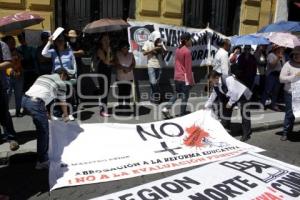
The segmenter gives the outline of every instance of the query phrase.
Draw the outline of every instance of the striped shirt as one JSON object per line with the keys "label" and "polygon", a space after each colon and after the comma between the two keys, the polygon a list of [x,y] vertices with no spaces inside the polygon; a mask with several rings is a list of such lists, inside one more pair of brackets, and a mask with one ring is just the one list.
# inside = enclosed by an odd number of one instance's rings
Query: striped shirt
{"label": "striped shirt", "polygon": [[62,101],[66,101],[66,90],[67,92],[66,84],[65,82],[61,80],[59,75],[57,74],[53,74],[49,75],[44,75],[40,76],[25,94],[28,96],[42,99],[45,103],[45,105],[47,105],[54,99],[58,99]]}

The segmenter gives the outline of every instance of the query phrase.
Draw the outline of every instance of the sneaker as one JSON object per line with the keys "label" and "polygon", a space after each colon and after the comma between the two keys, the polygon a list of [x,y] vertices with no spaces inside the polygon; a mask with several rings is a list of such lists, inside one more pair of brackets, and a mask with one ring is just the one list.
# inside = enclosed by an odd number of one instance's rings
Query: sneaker
{"label": "sneaker", "polygon": [[50,168],[49,167],[49,161],[46,161],[42,162],[37,162],[35,168],[37,170],[41,170]]}
{"label": "sneaker", "polygon": [[169,111],[165,106],[162,110],[162,113],[166,119],[171,119],[172,117],[169,112]]}
{"label": "sneaker", "polygon": [[110,117],[111,115],[106,112],[102,111],[100,113],[101,118],[102,117]]}
{"label": "sneaker", "polygon": [[18,142],[14,141],[16,140],[13,140],[9,141],[9,146],[11,151],[15,151],[19,149],[19,145]]}
{"label": "sneaker", "polygon": [[240,140],[240,141],[244,142],[250,139],[250,135],[243,135]]}
{"label": "sneaker", "polygon": [[74,121],[76,119],[72,116],[74,115],[70,115],[68,116],[70,121]]}
{"label": "sneaker", "polygon": [[287,135],[282,135],[280,139],[282,141],[286,141],[287,139]]}
{"label": "sneaker", "polygon": [[19,118],[25,116],[20,112],[16,112],[16,115],[15,116]]}
{"label": "sneaker", "polygon": [[55,120],[58,121],[63,119],[58,117],[57,117],[53,115],[51,116],[51,120]]}
{"label": "sneaker", "polygon": [[265,104],[266,106],[271,105],[272,101],[269,99],[265,101]]}

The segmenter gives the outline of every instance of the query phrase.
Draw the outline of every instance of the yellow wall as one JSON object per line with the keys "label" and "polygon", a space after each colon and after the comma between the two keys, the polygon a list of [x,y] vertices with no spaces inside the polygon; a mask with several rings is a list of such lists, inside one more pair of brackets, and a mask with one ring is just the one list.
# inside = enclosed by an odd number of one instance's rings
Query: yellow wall
{"label": "yellow wall", "polygon": [[54,18],[54,11],[55,7],[54,4],[54,0],[0,0],[0,17],[6,16],[12,14],[23,11],[31,11],[45,18],[45,20],[40,24],[29,27],[28,28],[28,29],[39,30],[49,30],[53,31],[55,27]]}
{"label": "yellow wall", "polygon": [[245,34],[254,33],[258,31],[259,29],[268,24],[273,22],[276,4],[276,0],[242,0],[240,19],[240,29],[239,33],[240,35]]}
{"label": "yellow wall", "polygon": [[[136,20],[142,21],[146,21],[176,25],[183,25],[183,20],[184,0],[136,0]],[[273,21],[273,17],[275,12],[276,0],[242,0],[240,19],[240,34],[256,33],[257,30]],[[44,17],[45,19],[43,23],[27,28],[30,29],[49,30],[53,31],[55,27],[54,11],[55,12],[54,0],[0,0],[0,17],[16,13],[24,10],[36,13]]]}
{"label": "yellow wall", "polygon": [[182,25],[183,21],[183,0],[137,0],[136,3],[136,20],[141,21],[148,21],[152,22],[168,24],[177,25]]}

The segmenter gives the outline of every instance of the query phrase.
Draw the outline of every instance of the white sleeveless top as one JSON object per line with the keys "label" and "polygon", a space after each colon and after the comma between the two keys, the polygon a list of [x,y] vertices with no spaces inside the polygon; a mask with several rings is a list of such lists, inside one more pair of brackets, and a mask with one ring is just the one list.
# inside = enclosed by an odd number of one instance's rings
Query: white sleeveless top
{"label": "white sleeveless top", "polygon": [[[120,52],[117,52],[117,55],[116,55],[119,62],[123,67],[127,67],[129,68],[132,63],[133,54],[129,52],[126,56]],[[131,70],[130,72],[126,73],[121,69],[117,69],[117,79],[120,81],[129,81],[133,80],[133,71]]]}

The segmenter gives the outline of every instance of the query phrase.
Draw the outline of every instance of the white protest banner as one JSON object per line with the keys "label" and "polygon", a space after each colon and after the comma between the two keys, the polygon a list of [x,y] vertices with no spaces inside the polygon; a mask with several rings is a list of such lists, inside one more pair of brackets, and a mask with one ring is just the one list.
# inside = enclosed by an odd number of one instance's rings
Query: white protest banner
{"label": "white protest banner", "polygon": [[300,198],[300,168],[272,159],[268,157],[256,154],[246,154],[231,158],[225,161],[221,161],[210,164],[185,172],[178,174],[156,181],[145,184],[130,189],[93,199],[96,200],[154,200],[152,199],[167,200],[228,200],[232,199],[241,200],[295,200]]}
{"label": "white protest banner", "polygon": [[293,113],[295,117],[300,117],[300,79],[296,81],[291,83],[292,95],[292,107]]}
{"label": "white protest banner", "polygon": [[174,67],[174,58],[176,49],[179,45],[180,37],[182,33],[189,32],[192,36],[193,45],[191,49],[192,53],[193,66],[203,66],[212,64],[212,60],[215,55],[218,48],[217,43],[227,37],[213,30],[208,28],[204,29],[197,29],[180,26],[153,23],[149,22],[129,21],[127,22],[132,26],[128,28],[128,35],[132,51],[135,57],[137,67],[147,67],[147,57],[143,55],[142,50],[143,45],[148,39],[150,33],[156,30],[160,32],[165,45],[167,49],[167,53],[164,59],[166,67]]}
{"label": "white protest banner", "polygon": [[66,123],[58,121],[54,121],[50,123],[50,134],[49,157],[50,161],[49,178],[50,186],[51,190],[62,187],[87,184],[110,181],[184,168],[203,164],[235,156],[248,151],[262,151],[262,149],[241,142],[231,137],[219,122],[212,117],[210,111],[201,110],[179,118],[168,120],[142,124],[119,124],[109,123],[87,124],[78,125],[74,122]]}

